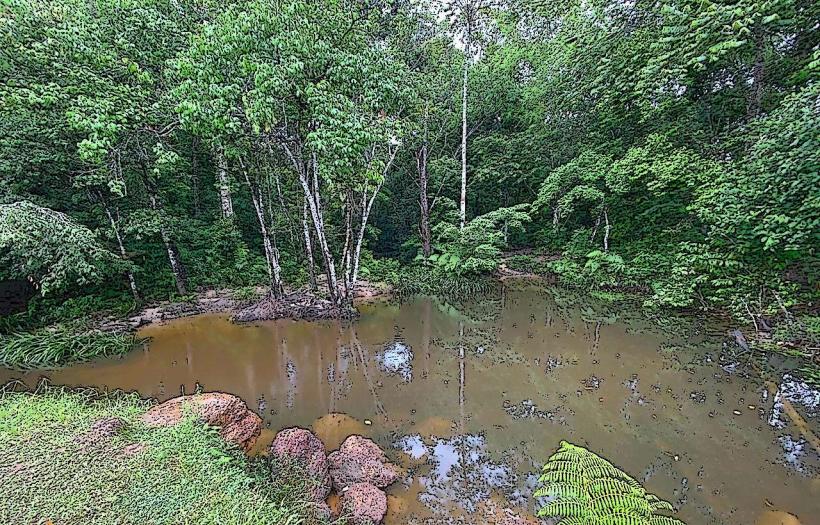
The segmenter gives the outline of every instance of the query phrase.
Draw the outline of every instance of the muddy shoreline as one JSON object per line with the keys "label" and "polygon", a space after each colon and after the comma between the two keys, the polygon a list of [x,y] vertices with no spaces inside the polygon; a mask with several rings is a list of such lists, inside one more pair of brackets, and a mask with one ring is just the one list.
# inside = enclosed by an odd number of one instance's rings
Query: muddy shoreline
{"label": "muddy shoreline", "polygon": [[[233,322],[241,324],[274,319],[317,320],[355,317],[355,311],[340,311],[328,300],[323,298],[321,290],[313,291],[303,288],[288,291],[281,299],[274,299],[269,296],[265,287],[256,287],[251,297],[241,297],[235,289],[208,290],[195,293],[191,299],[186,301],[164,301],[144,306],[141,310],[123,317],[110,316],[101,318],[97,324],[99,329],[106,332],[132,332],[149,325],[160,324],[182,318],[205,314],[228,314]],[[393,296],[393,289],[385,283],[373,283],[362,281],[355,289],[353,307],[377,300],[385,300]]]}

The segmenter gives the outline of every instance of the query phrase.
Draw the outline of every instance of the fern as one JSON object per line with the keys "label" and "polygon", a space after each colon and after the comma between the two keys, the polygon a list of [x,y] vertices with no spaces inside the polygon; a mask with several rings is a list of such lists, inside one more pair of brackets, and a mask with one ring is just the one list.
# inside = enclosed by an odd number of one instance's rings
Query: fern
{"label": "fern", "polygon": [[549,459],[543,468],[539,482],[541,486],[535,493],[535,497],[546,497],[550,499],[538,512],[540,517],[560,517],[560,525],[685,525],[680,520],[656,513],[660,511],[674,511],[671,504],[646,491],[639,482],[606,460],[585,448],[562,441],[559,448]]}

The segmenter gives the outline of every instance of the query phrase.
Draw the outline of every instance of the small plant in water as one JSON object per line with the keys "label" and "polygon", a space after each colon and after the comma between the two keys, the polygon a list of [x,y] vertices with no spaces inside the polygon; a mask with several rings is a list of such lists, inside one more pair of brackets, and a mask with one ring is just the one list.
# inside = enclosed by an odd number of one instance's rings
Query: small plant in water
{"label": "small plant in water", "polygon": [[656,513],[660,511],[675,511],[671,504],[646,491],[639,482],[606,460],[585,448],[562,441],[558,450],[548,460],[539,479],[540,486],[534,497],[550,499],[538,512],[539,517],[560,518],[560,525],[684,525],[683,521]]}

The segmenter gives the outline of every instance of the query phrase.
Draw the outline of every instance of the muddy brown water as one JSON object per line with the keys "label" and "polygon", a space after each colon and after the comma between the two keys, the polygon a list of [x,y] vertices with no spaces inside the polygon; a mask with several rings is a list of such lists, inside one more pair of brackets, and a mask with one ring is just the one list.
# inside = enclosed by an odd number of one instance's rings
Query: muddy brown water
{"label": "muddy brown water", "polygon": [[[488,523],[487,499],[530,515],[538,505],[532,498],[539,468],[563,439],[591,448],[643,482],[648,490],[672,502],[689,525],[705,523],[752,524],[785,512],[798,516],[801,524],[820,524],[820,482],[817,453],[783,415],[776,396],[770,396],[760,381],[740,376],[717,363],[721,340],[708,336],[709,328],[697,319],[677,319],[663,328],[624,307],[592,301],[562,290],[525,283],[508,284],[501,293],[458,304],[427,297],[361,306],[361,317],[354,323],[281,321],[238,327],[219,315],[198,316],[144,329],[139,335],[151,341],[121,359],[99,361],[50,372],[22,374],[22,380],[32,384],[43,374],[54,383],[131,390],[162,400],[200,388],[236,393],[264,418],[269,442],[275,430],[287,426],[314,427],[331,448],[353,431],[373,437],[408,474],[390,490],[390,510],[386,523]],[[802,390],[805,413],[816,433],[819,393]],[[785,376],[782,395],[794,395],[792,382]],[[19,373],[0,370],[0,380],[21,377]]]}

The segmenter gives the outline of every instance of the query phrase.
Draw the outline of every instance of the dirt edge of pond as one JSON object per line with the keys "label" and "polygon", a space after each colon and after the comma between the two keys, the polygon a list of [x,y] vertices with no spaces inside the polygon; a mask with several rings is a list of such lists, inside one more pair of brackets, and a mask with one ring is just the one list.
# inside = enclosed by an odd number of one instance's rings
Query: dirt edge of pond
{"label": "dirt edge of pond", "polygon": [[394,290],[387,283],[375,283],[360,281],[354,293],[354,311],[340,311],[328,300],[322,297],[321,290],[315,292],[305,288],[289,291],[280,299],[274,299],[269,296],[265,287],[257,287],[250,298],[240,297],[236,290],[232,289],[209,290],[195,293],[190,299],[183,301],[165,301],[148,305],[137,312],[121,317],[104,317],[98,321],[99,329],[106,332],[131,332],[148,325],[159,324],[177,319],[198,315],[219,313],[230,315],[233,322],[242,323],[280,319],[318,320],[356,317],[355,307],[375,300],[391,298]]}

